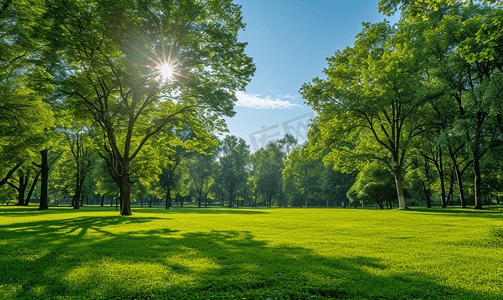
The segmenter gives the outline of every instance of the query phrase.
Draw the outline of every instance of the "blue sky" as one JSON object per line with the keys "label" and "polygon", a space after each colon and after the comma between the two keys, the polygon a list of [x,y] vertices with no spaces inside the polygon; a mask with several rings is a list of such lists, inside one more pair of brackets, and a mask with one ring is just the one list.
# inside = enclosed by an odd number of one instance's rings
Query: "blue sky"
{"label": "blue sky", "polygon": [[[253,58],[257,70],[246,91],[237,93],[238,99],[235,109],[237,113],[233,118],[227,119],[229,131],[245,140],[253,152],[271,140],[284,136],[285,132],[292,133],[301,143],[305,141],[307,126],[314,113],[304,102],[298,92],[302,85],[309,82],[316,77],[324,78],[323,70],[327,65],[326,58],[332,56],[336,50],[340,50],[353,45],[355,37],[362,29],[362,22],[379,22],[385,18],[378,13],[378,0],[235,0],[234,2],[241,5],[244,21],[247,25],[246,30],[239,33],[239,40],[249,43],[245,52]],[[388,20],[396,21],[398,17],[394,17]]]}

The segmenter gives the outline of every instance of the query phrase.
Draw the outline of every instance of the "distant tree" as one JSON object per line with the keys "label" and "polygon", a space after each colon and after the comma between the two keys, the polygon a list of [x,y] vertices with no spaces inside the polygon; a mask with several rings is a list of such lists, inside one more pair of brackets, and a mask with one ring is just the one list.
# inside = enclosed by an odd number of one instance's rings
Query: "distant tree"
{"label": "distant tree", "polygon": [[94,163],[98,156],[97,152],[98,148],[95,142],[97,135],[93,129],[84,123],[74,119],[69,113],[65,116],[60,116],[59,119],[61,123],[58,129],[64,134],[64,138],[66,145],[67,154],[71,157],[72,162],[71,169],[66,171],[63,175],[66,179],[65,185],[70,185],[68,181],[73,179],[74,183],[73,194],[73,208],[78,210],[80,206],[79,201],[83,196],[83,189],[84,183],[93,166]]}
{"label": "distant tree", "polygon": [[347,193],[347,195],[351,202],[370,203],[376,203],[380,209],[383,209],[385,205],[392,208],[396,198],[396,192],[393,180],[393,175],[386,169],[375,162],[369,164],[361,171],[359,173],[356,181]]}
{"label": "distant tree", "polygon": [[[15,189],[18,195],[18,202],[14,205],[21,206],[29,205],[29,201],[32,195],[39,177],[40,173],[35,170],[34,166],[29,164],[25,164],[22,168],[18,169],[16,173],[17,177],[17,181],[12,179],[7,181],[9,186]],[[28,186],[31,186],[26,197],[25,197],[26,191],[27,193]],[[31,184],[29,183],[31,179]]]}
{"label": "distant tree", "polygon": [[334,170],[332,165],[325,165],[323,172],[321,175],[322,179],[322,189],[323,197],[327,202],[327,206],[340,204],[341,202],[346,201],[347,197],[346,195],[356,179],[357,172],[349,173],[343,173],[339,171]]}
{"label": "distant tree", "polygon": [[[166,156],[167,161],[162,168],[162,172],[159,176],[159,186],[161,190],[159,194],[161,198],[165,197],[165,208],[168,209],[171,207],[172,191],[179,183],[181,176],[180,168],[183,162],[188,159],[197,154],[198,149],[193,149],[191,150],[186,148],[187,143],[196,138],[196,137],[189,127],[181,128],[170,131],[171,134],[176,135],[177,139],[171,139],[169,144],[165,144],[164,146],[168,152]],[[216,142],[212,144],[214,146]]]}
{"label": "distant tree", "polygon": [[261,149],[255,152],[252,157],[255,184],[257,191],[264,196],[266,206],[271,207],[272,205],[272,200],[274,196],[282,194],[282,189],[283,185],[282,180],[282,171],[284,167],[285,153],[281,151],[282,146],[280,141],[269,143],[265,149]]}
{"label": "distant tree", "polygon": [[302,145],[294,148],[284,162],[284,170],[282,170],[283,188],[287,201],[294,206],[299,206],[320,205],[323,198],[322,185],[323,181],[322,172],[323,174],[324,165],[321,156],[315,155],[311,152],[309,145]]}
{"label": "distant tree", "polygon": [[215,159],[215,155],[212,153],[206,153],[204,154],[195,154],[187,163],[186,167],[191,179],[191,183],[194,187],[197,193],[198,207],[201,207],[203,197],[207,206],[206,200],[209,192],[211,188],[215,181],[212,176],[211,176],[214,170]]}
{"label": "distant tree", "polygon": [[229,198],[229,207],[233,207],[235,193],[239,188],[242,185],[246,184],[248,176],[246,168],[249,152],[249,147],[244,140],[233,135],[227,135],[219,146],[217,151],[219,158],[220,168],[220,172],[217,176],[216,181],[228,192]]}

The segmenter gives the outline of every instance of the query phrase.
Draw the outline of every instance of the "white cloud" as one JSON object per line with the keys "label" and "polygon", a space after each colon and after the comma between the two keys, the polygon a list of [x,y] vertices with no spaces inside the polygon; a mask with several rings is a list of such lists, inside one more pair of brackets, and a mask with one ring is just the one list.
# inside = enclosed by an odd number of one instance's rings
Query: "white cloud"
{"label": "white cloud", "polygon": [[[236,95],[237,99],[236,106],[241,107],[245,107],[259,109],[288,109],[296,107],[302,107],[295,103],[285,100],[279,98],[272,99],[268,96],[263,98],[260,94],[247,94],[237,90]],[[289,98],[293,99],[294,98],[290,96],[285,98]]]}
{"label": "white cloud", "polygon": [[293,99],[291,100],[296,99],[299,97],[297,96],[293,96],[288,94],[286,95],[280,95],[277,97],[287,99]]}

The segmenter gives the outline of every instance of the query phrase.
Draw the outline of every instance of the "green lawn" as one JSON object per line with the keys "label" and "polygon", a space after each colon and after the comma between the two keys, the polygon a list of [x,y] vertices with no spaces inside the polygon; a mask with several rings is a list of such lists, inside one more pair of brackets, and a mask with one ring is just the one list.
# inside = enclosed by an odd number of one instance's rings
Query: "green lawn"
{"label": "green lawn", "polygon": [[85,207],[77,211],[67,208],[51,208],[47,211],[37,211],[36,206],[24,207],[0,206],[0,299],[7,299],[307,299],[503,299],[503,208],[495,208],[479,211],[455,209],[431,209],[419,208],[408,210],[322,209],[176,209],[169,211],[159,208],[133,209],[133,216],[121,218],[115,208]]}

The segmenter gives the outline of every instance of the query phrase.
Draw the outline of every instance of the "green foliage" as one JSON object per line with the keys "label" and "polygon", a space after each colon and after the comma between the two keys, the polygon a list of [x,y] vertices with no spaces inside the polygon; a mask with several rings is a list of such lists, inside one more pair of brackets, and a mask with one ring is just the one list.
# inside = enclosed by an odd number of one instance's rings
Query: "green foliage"
{"label": "green foliage", "polygon": [[48,104],[44,102],[44,98],[52,92],[52,87],[48,82],[50,76],[43,67],[34,59],[36,51],[39,45],[33,35],[32,27],[34,21],[29,17],[37,15],[28,1],[5,1],[2,5],[0,15],[0,159],[3,163],[0,168],[0,186],[6,183],[12,172],[21,164],[33,161],[39,150],[48,145],[48,136],[44,131],[53,124],[53,114]]}
{"label": "green foliage", "polygon": [[194,155],[186,164],[187,171],[190,176],[191,180],[190,182],[192,187],[195,189],[197,196],[198,203],[198,207],[201,207],[203,198],[204,198],[205,202],[205,206],[207,206],[208,195],[210,192],[215,180],[212,175],[216,174],[215,170],[217,163],[215,160],[216,156],[210,152],[211,153],[198,154]]}
{"label": "green foliage", "polygon": [[312,154],[309,150],[311,149],[305,145],[294,147],[284,164],[285,166],[282,172],[283,178],[283,188],[285,192],[285,196],[288,202],[292,206],[307,206],[314,205],[318,206],[327,204],[323,197],[322,184],[324,179],[321,175],[324,169],[322,158]]}
{"label": "green foliage", "polygon": [[341,205],[341,202],[346,201],[347,197],[347,193],[355,181],[357,173],[356,172],[350,173],[343,173],[339,171],[334,170],[332,166],[328,165],[325,165],[322,175],[322,188],[323,198],[327,200],[330,206],[337,206]]}
{"label": "green foliage", "polygon": [[401,173],[410,144],[424,131],[427,126],[420,117],[426,112],[426,102],[442,94],[442,87],[430,83],[426,75],[427,66],[420,40],[413,38],[405,23],[391,26],[387,21],[375,24],[365,24],[362,32],[358,35],[354,47],[339,51],[332,57],[328,59],[328,66],[324,71],[327,76],[326,80],[315,78],[312,84],[306,84],[302,87],[301,92],[307,103],[318,113],[317,122],[320,131],[318,143],[331,150],[324,158],[324,162],[332,164],[337,168],[349,172],[360,169],[370,161],[378,160],[388,167],[395,177],[400,207],[404,207]]}
{"label": "green foliage", "polygon": [[[253,74],[255,69],[251,59],[244,52],[245,43],[237,41],[237,32],[244,28],[239,7],[230,1],[204,1],[198,2],[176,1],[172,4],[161,1],[79,1],[48,1],[37,29],[49,47],[57,69],[55,81],[59,86],[58,95],[73,110],[75,117],[87,120],[92,119],[94,128],[102,132],[101,155],[107,162],[112,176],[119,187],[122,203],[121,214],[130,216],[130,192],[135,180],[130,174],[138,175],[141,186],[148,189],[151,184],[148,178],[157,178],[160,168],[146,171],[150,176],[138,174],[146,168],[138,168],[134,165],[145,165],[148,157],[156,159],[157,150],[167,143],[179,144],[176,135],[166,133],[166,128],[177,129],[189,126],[198,139],[184,141],[184,147],[191,151],[200,150],[215,144],[212,138],[213,131],[222,130],[224,124],[221,116],[232,116],[236,90],[243,90]],[[164,68],[170,68],[169,74],[163,73]]]}
{"label": "green foliage", "polygon": [[380,211],[361,209],[176,209],[169,211],[158,208],[133,209],[134,215],[127,219],[117,216],[114,208],[84,207],[79,210],[61,207],[37,213],[33,206],[24,208],[2,206],[0,224],[0,294],[3,299],[55,299],[59,298],[104,299],[318,299],[498,299],[502,298],[500,270],[501,228],[501,208],[484,211],[449,209],[412,209],[408,211]]}
{"label": "green foliage", "polygon": [[216,151],[218,153],[220,165],[220,169],[218,174],[216,180],[229,194],[229,206],[232,208],[235,194],[233,194],[246,185],[248,174],[245,168],[247,164],[249,156],[249,147],[243,139],[232,135],[228,135],[223,140]]}
{"label": "green foliage", "polygon": [[[257,192],[263,195],[264,200],[266,206],[271,207],[272,205],[273,197],[281,195],[283,183],[282,182],[282,171],[284,167],[285,154],[281,150],[281,144],[278,142],[270,142],[265,149],[261,149],[255,152],[251,158],[253,167],[253,176],[255,188]],[[279,206],[287,204],[281,201],[277,201]]]}
{"label": "green foliage", "polygon": [[396,201],[396,189],[393,178],[393,174],[375,162],[369,164],[362,170],[358,174],[355,182],[348,191],[347,195],[351,202],[359,202],[365,204],[377,204],[383,210],[385,203],[389,207],[393,207],[393,205]]}

